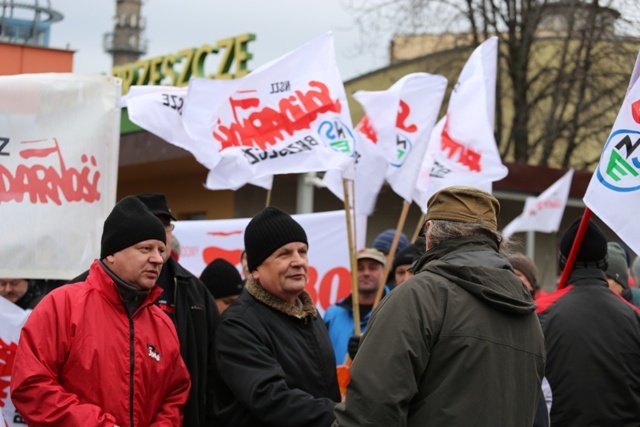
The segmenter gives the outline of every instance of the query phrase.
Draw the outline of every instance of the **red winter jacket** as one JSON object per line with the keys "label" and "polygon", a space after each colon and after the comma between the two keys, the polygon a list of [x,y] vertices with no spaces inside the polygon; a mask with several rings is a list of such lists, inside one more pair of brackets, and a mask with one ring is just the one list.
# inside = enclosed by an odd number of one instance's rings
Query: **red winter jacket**
{"label": "red winter jacket", "polygon": [[190,385],[189,374],[181,357],[176,330],[169,317],[153,304],[161,292],[158,287],[154,287],[130,319],[127,315],[116,286],[98,261],[94,261],[86,282],[63,286],[53,291],[42,300],[30,316],[22,330],[11,379],[11,397],[16,408],[28,424],[71,427],[114,426],[127,427],[166,426],[181,426],[183,408],[188,396]]}

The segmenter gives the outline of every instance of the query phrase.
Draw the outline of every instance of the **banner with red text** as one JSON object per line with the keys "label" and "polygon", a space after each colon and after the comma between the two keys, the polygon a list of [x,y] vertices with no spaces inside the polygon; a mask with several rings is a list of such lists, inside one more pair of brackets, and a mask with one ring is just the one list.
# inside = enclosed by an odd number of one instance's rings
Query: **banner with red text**
{"label": "banner with red text", "polygon": [[450,96],[447,114],[436,125],[431,134],[426,153],[423,159],[413,195],[413,199],[425,213],[429,196],[442,188],[453,185],[467,185],[491,191],[492,183],[505,177],[509,171],[502,163],[494,135],[495,94],[498,54],[498,37],[491,37],[474,50],[466,63]]}
{"label": "banner with red text", "polygon": [[69,279],[84,271],[99,254],[103,222],[115,203],[120,131],[120,79],[99,75],[61,74],[28,74],[0,77],[0,210],[2,217],[0,224],[0,277],[63,279]]}
{"label": "banner with red text", "polygon": [[10,380],[21,329],[32,310],[24,310],[15,304],[0,296],[0,412],[0,422],[3,421],[2,425],[7,425],[11,427],[23,426],[27,425],[16,412],[13,404],[10,399]]}
{"label": "banner with red text", "polygon": [[[356,127],[357,147],[357,156],[355,168],[355,200],[356,212],[366,215],[372,215],[378,193],[386,178],[394,192],[407,201],[411,201],[414,186],[427,146],[428,139],[437,117],[447,84],[446,77],[424,73],[412,73],[403,77],[388,89],[383,91],[358,91],[353,96],[362,105],[366,115]],[[332,192],[342,199],[342,188],[334,171],[328,171],[323,180]]]}
{"label": "banner with red text", "polygon": [[534,231],[548,233],[557,232],[563,217],[571,186],[574,171],[571,167],[569,171],[543,192],[537,197],[527,197],[524,208],[522,213],[511,222],[503,229],[502,234],[505,238],[509,238],[513,233],[527,231]]}
{"label": "banner with red text", "polygon": [[[351,290],[351,281],[345,215],[345,211],[332,211],[308,214],[296,214],[291,216],[305,229],[309,243],[309,280],[307,287],[321,314],[331,305],[350,294]],[[180,263],[198,277],[207,264],[217,258],[223,258],[236,266],[241,272],[240,256],[244,248],[244,230],[251,218],[240,219],[177,221],[174,232],[181,244]],[[358,248],[364,247],[364,237],[366,233],[366,217],[357,214]]]}
{"label": "banner with red text", "polygon": [[[212,169],[220,159],[217,147],[212,138],[204,138],[196,141],[187,134],[182,123],[182,112],[188,91],[188,87],[154,86],[132,86],[129,91],[122,99],[122,106],[127,108],[129,119],[137,125],[161,138],[167,142],[190,152],[198,162],[207,168]],[[272,189],[273,175],[252,179],[249,183],[267,189]]]}
{"label": "banner with red text", "polygon": [[196,141],[207,140],[213,141],[221,159],[208,175],[206,186],[210,189],[236,189],[254,179],[269,175],[323,171],[331,169],[346,170],[353,161],[355,144],[351,120],[343,84],[336,64],[332,33],[327,33],[280,58],[262,66],[246,76],[235,80],[191,79],[182,117],[186,132]]}

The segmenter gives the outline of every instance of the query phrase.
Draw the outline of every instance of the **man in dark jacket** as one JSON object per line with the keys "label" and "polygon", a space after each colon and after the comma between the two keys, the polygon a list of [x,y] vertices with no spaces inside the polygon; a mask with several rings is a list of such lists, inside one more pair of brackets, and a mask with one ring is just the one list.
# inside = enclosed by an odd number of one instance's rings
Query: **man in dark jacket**
{"label": "man in dark jacket", "polygon": [[498,202],[490,193],[469,187],[448,187],[434,194],[428,203],[426,219],[426,252],[415,264],[416,274],[391,292],[374,311],[353,364],[345,402],[336,407],[336,426],[458,426],[467,425],[490,426],[532,426],[544,371],[544,340],[531,295],[514,273],[506,258],[499,253],[501,238],[497,231]]}
{"label": "man in dark jacket", "polygon": [[[214,384],[215,372],[214,335],[220,316],[213,297],[200,280],[184,268],[166,250],[165,259],[158,283],[164,292],[158,301],[159,306],[172,318],[177,329],[182,355],[191,376],[191,391],[184,412],[184,427],[209,427],[214,425]],[[171,248],[173,224],[175,220],[163,194],[149,193],[136,195],[165,226],[167,247]]]}
{"label": "man in dark jacket", "polygon": [[[539,316],[545,336],[547,349],[546,377],[549,384],[551,399],[551,425],[566,426],[640,426],[640,327],[640,316],[635,307],[625,301],[609,288],[605,272],[608,266],[607,244],[606,237],[594,223],[589,223],[571,272],[564,288],[537,300]],[[564,233],[560,243],[559,260],[560,268],[564,269],[580,223],[578,218]]]}
{"label": "man in dark jacket", "polygon": [[244,239],[250,276],[240,297],[224,311],[216,336],[216,360],[222,381],[216,383],[216,405],[221,425],[238,427],[285,426],[326,427],[334,421],[333,408],[340,399],[333,351],[325,326],[305,288],[308,279],[307,238],[305,231],[292,217],[276,208],[268,207],[257,214],[246,227]]}
{"label": "man in dark jacket", "polygon": [[45,294],[35,285],[34,281],[27,279],[16,278],[14,279],[0,279],[0,295],[15,304],[24,309],[33,309]]}

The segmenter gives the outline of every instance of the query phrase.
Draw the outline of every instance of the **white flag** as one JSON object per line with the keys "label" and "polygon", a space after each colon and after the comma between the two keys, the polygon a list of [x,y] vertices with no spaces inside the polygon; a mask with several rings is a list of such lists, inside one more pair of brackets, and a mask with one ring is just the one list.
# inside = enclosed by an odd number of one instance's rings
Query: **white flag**
{"label": "white flag", "polygon": [[[123,97],[122,102],[123,107],[127,107],[130,121],[161,138],[167,142],[190,152],[198,162],[207,168],[212,169],[220,160],[220,155],[217,149],[217,144],[210,138],[202,138],[197,140],[186,133],[182,121],[182,115],[188,90],[188,87],[156,86],[132,86],[127,94]],[[273,176],[267,176],[259,179],[251,180],[250,183],[271,190]]]}
{"label": "white flag", "polygon": [[197,140],[208,138],[214,142],[222,160],[209,172],[206,185],[210,189],[232,188],[236,189],[255,178],[267,175],[321,171],[332,169],[345,170],[353,161],[355,142],[345,91],[336,63],[332,34],[328,33],[286,55],[261,67],[243,78],[234,80],[218,80],[194,79],[190,82],[187,100],[183,114],[183,123],[188,134]]}
{"label": "white flag", "polygon": [[120,79],[99,75],[44,73],[0,76],[0,234],[0,277],[17,277],[59,279],[70,279],[85,270],[99,254],[103,223],[115,203],[120,131]]}
{"label": "white flag", "polygon": [[0,414],[0,425],[12,427],[24,426],[24,423],[14,423],[15,420],[20,418],[15,409],[10,398],[10,392],[9,388],[14,360],[22,327],[26,321],[32,310],[25,310],[13,303],[3,297],[0,297],[0,406],[4,412]]}
{"label": "white flag", "polygon": [[[390,106],[396,105],[397,110],[396,119],[390,132],[395,144],[395,151],[387,169],[386,178],[394,192],[406,201],[411,203],[413,191],[427,147],[431,133],[438,115],[447,85],[447,79],[443,76],[424,73],[415,73],[406,76],[401,79],[388,90],[396,94],[396,103]],[[370,115],[376,129],[382,117]],[[391,116],[393,110],[382,113]]]}
{"label": "white flag", "polygon": [[413,198],[424,213],[430,196],[441,188],[453,185],[469,185],[490,191],[492,183],[505,177],[508,171],[501,161],[494,135],[495,94],[497,63],[498,41],[497,37],[491,37],[474,50],[464,67],[450,97],[447,113],[433,129],[417,180]]}
{"label": "white flag", "polygon": [[[357,214],[368,216],[372,215],[378,195],[383,184],[387,165],[387,160],[366,115],[358,124],[355,131],[356,141],[356,157],[353,174],[353,180],[349,180],[348,189],[351,194],[350,200],[354,207]],[[344,202],[343,172],[336,170],[329,170],[324,174],[323,182],[334,195]],[[350,189],[352,181],[354,189]]]}
{"label": "white flag", "polygon": [[[634,71],[631,87],[624,100],[611,132],[604,146],[599,163],[591,179],[583,200],[587,207],[621,238],[636,254],[640,253],[640,228],[633,217],[633,213],[640,211],[640,149],[640,91],[640,80]],[[637,61],[635,69],[639,69]]]}
{"label": "white flag", "polygon": [[187,87],[157,86],[132,86],[129,91],[123,98],[122,103],[127,107],[129,118],[132,122],[168,142],[190,152],[198,162],[209,169],[213,168],[220,159],[217,146],[212,139],[206,138],[197,141],[187,134],[182,123],[182,115],[188,90]]}
{"label": "white flag", "polygon": [[[430,134],[437,117],[447,84],[446,77],[425,73],[413,73],[403,77],[388,89],[383,91],[357,91],[353,97],[361,103],[366,115],[357,127],[356,194],[356,211],[362,214],[370,215],[385,177],[394,191],[406,201],[411,201],[411,195]],[[330,189],[336,184],[329,182],[332,175],[328,172],[325,176],[325,182]]]}
{"label": "white flag", "polygon": [[505,238],[509,238],[513,233],[527,231],[535,231],[549,233],[558,231],[564,212],[568,198],[574,171],[572,168],[564,175],[537,197],[527,197],[522,214],[517,217],[504,228],[502,233]]}

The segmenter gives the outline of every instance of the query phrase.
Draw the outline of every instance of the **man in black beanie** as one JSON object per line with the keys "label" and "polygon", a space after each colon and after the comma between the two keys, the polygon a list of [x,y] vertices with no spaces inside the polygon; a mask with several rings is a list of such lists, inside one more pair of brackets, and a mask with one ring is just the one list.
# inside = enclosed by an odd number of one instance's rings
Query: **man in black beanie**
{"label": "man in black beanie", "polygon": [[[191,390],[184,412],[184,427],[206,427],[214,425],[215,417],[213,402],[215,375],[215,365],[214,344],[215,330],[220,318],[215,300],[204,284],[194,275],[183,267],[167,250],[163,256],[165,261],[158,279],[158,286],[164,291],[156,302],[160,307],[173,321],[177,330],[182,355],[191,376]],[[175,218],[167,203],[165,195],[160,193],[143,193],[135,195],[159,219],[164,228],[167,248],[171,248],[173,240],[173,232]]]}
{"label": "man in black beanie", "polygon": [[190,385],[189,374],[180,354],[180,347],[174,326],[154,303],[162,291],[156,285],[167,249],[164,226],[139,199],[129,196],[120,201],[105,220],[102,237],[100,259],[94,261],[85,281],[53,290],[37,305],[22,330],[11,379],[11,397],[16,408],[29,425],[49,426],[98,425],[122,426],[145,425],[182,425],[183,409],[188,397]]}
{"label": "man in black beanie", "polygon": [[244,283],[239,272],[234,265],[222,258],[217,258],[209,263],[200,275],[200,279],[214,297],[219,312],[223,313],[229,305],[239,297],[244,287]]}
{"label": "man in black beanie", "polygon": [[[640,425],[640,329],[640,315],[637,310],[609,289],[605,272],[608,266],[608,256],[607,239],[595,223],[589,222],[574,264],[565,287],[537,300],[539,315],[546,341],[547,359],[545,375],[549,386],[545,391],[551,404],[551,425],[574,426],[600,425],[604,426]],[[564,269],[580,223],[580,217],[564,232],[560,243],[559,262],[560,268]]]}
{"label": "man in black beanie", "polygon": [[326,329],[305,287],[308,279],[308,241],[304,229],[288,214],[274,207],[267,207],[254,216],[245,229],[244,239],[250,276],[247,280],[246,289],[224,313],[216,334],[216,359],[221,382],[216,382],[216,407],[221,425],[240,427],[285,426],[323,427],[331,425],[334,418],[333,409],[340,398],[333,352]]}

